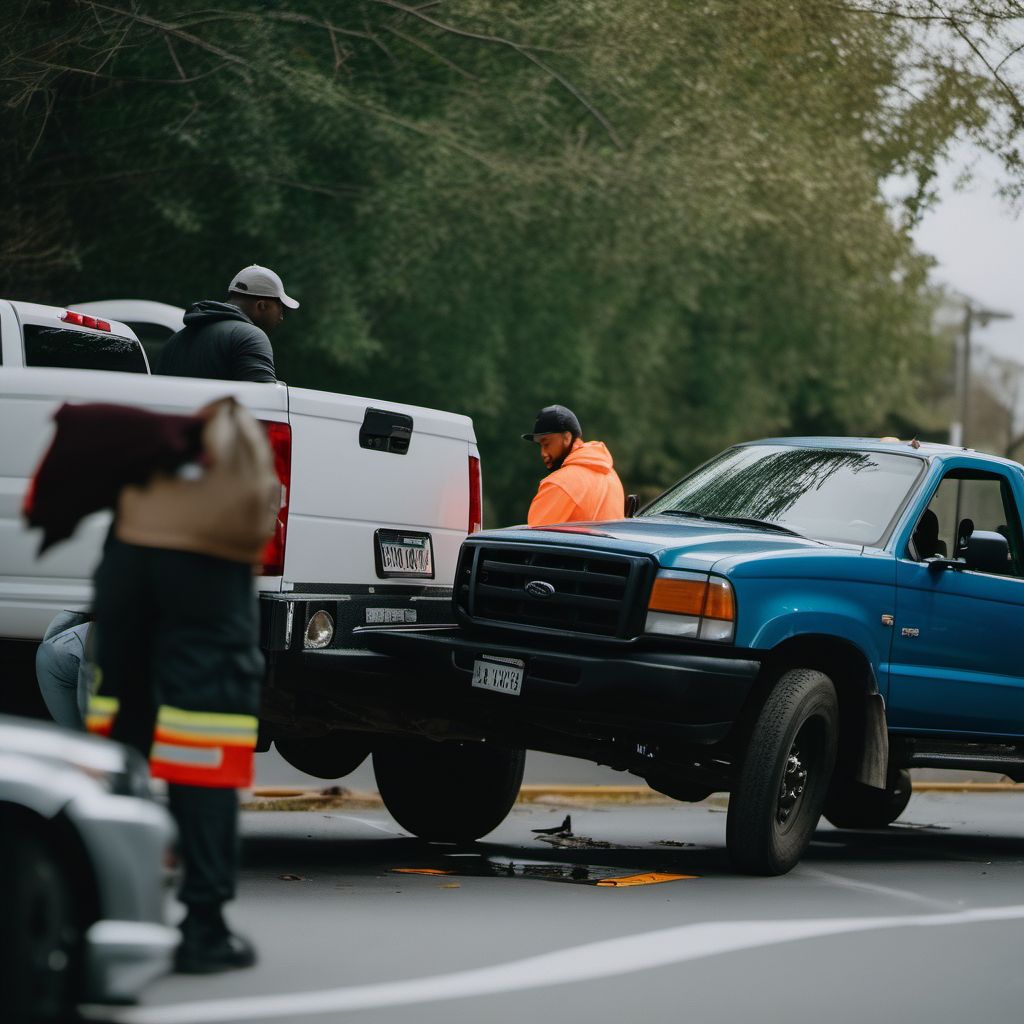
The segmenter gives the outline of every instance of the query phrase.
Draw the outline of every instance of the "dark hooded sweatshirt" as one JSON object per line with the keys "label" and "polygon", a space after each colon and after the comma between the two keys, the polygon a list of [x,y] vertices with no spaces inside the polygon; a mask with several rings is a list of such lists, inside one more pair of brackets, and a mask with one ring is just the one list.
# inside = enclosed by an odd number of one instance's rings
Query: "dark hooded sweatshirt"
{"label": "dark hooded sweatshirt", "polygon": [[268,336],[235,305],[205,299],[189,307],[184,316],[184,327],[168,340],[159,358],[156,373],[163,375],[261,382],[277,382],[272,348]]}

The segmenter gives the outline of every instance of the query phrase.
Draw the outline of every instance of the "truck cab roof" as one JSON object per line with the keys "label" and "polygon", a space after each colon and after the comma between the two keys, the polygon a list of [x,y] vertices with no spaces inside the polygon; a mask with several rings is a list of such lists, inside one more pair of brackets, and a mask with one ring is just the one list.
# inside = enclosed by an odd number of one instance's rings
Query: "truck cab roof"
{"label": "truck cab roof", "polygon": [[53,306],[29,302],[9,300],[0,302],[0,365],[13,368],[32,367],[108,370],[148,374],[150,370],[148,358],[138,336],[128,324],[71,307]]}

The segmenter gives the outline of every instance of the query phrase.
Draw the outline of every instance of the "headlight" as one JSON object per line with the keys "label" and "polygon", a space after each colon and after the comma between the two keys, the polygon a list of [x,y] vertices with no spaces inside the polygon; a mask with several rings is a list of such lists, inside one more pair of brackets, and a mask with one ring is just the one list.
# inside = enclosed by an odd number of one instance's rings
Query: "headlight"
{"label": "headlight", "polygon": [[658,573],[650,596],[644,632],[651,634],[725,642],[731,642],[735,636],[736,605],[734,591],[727,579],[702,573],[666,570]]}

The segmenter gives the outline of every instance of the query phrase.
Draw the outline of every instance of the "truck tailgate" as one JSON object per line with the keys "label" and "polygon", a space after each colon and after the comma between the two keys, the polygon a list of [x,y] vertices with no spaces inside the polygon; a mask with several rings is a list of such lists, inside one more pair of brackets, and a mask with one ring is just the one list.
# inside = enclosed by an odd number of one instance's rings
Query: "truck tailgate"
{"label": "truck tailgate", "polygon": [[[460,546],[467,533],[469,512],[469,457],[478,455],[471,421],[468,417],[428,409],[291,388],[289,414],[292,427],[292,470],[285,580],[297,590],[323,590],[324,585],[390,587],[413,584],[451,586]],[[375,534],[379,531],[429,533],[433,552],[433,578],[387,578],[378,573]],[[393,428],[394,444],[389,444],[389,428]]]}

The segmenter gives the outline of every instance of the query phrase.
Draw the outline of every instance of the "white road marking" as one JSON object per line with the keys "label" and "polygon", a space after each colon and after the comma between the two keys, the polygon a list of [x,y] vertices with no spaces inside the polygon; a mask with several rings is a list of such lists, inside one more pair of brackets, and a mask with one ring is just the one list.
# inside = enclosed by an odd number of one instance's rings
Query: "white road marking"
{"label": "white road marking", "polygon": [[580,945],[498,965],[434,976],[283,995],[268,995],[123,1009],[82,1007],[85,1018],[119,1024],[221,1024],[225,1022],[268,1020],[494,995],[549,986],[602,979],[726,953],[825,936],[886,929],[942,927],[1024,919],[1024,905],[925,915],[787,920],[703,922]]}
{"label": "white road marking", "polygon": [[946,908],[952,910],[959,906],[952,900],[942,900],[926,896],[909,891],[857,880],[833,873],[801,866],[801,873],[827,882],[841,888],[905,900],[935,908]]}
{"label": "white road marking", "polygon": [[349,814],[344,814],[330,813],[323,816],[333,818],[339,818],[353,821],[376,830],[380,831],[392,836],[407,838],[409,834],[394,829],[383,826],[373,821],[364,818]]}

